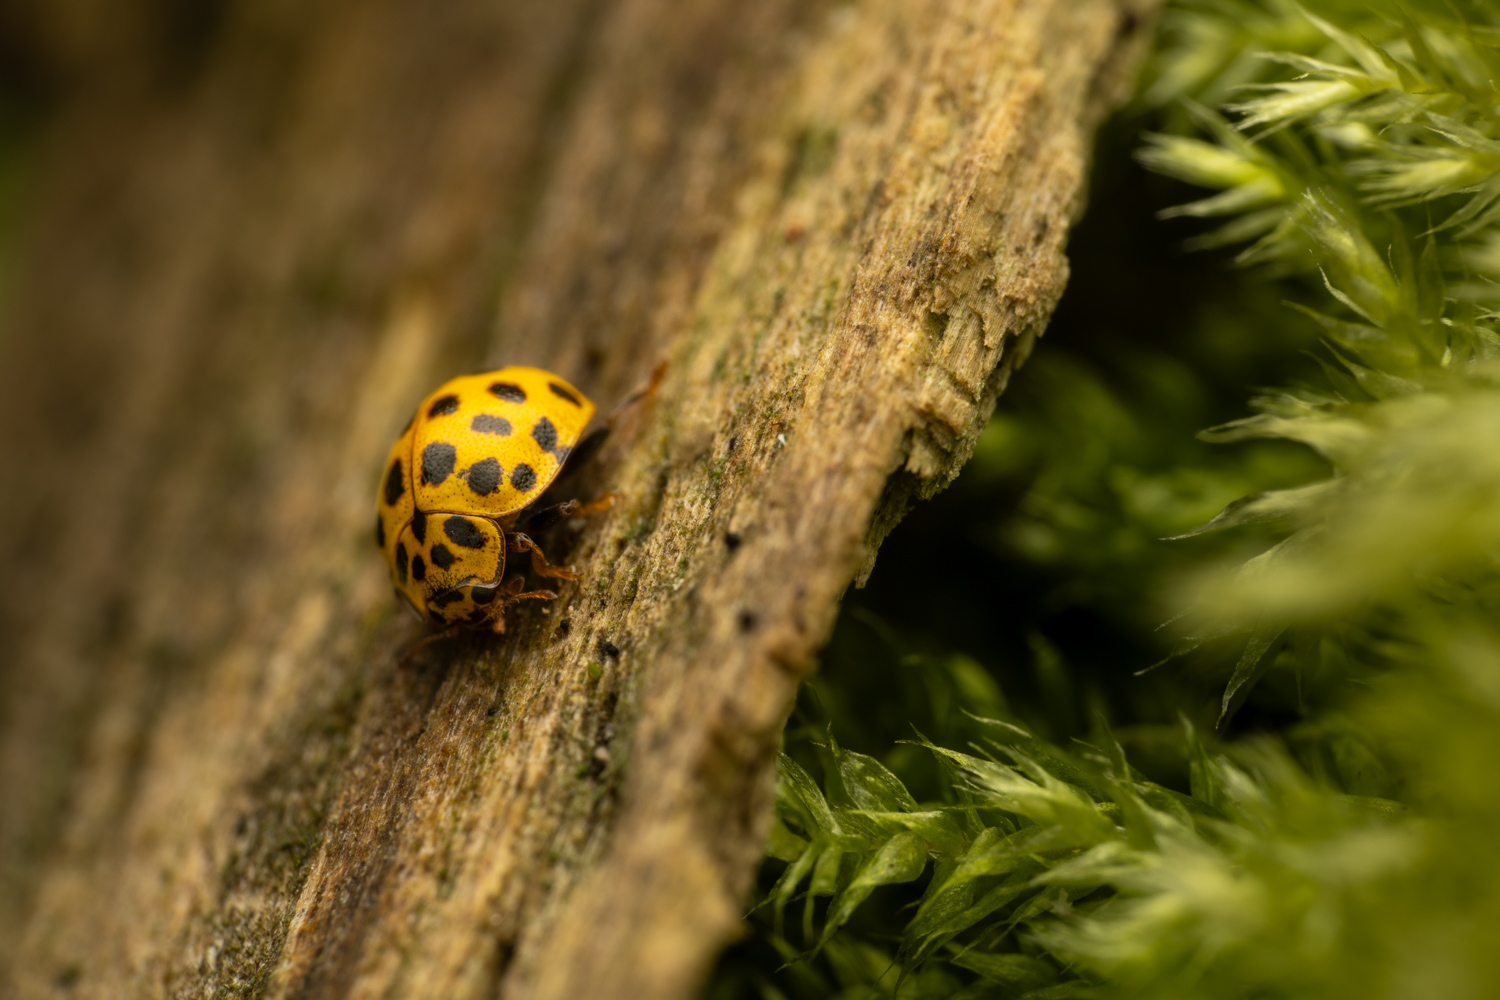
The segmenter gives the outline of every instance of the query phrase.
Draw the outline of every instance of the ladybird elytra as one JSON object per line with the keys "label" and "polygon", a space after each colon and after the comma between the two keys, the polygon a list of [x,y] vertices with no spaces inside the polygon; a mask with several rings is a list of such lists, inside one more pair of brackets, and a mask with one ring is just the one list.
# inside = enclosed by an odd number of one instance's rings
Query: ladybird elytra
{"label": "ladybird elytra", "polygon": [[[426,397],[388,455],[377,492],[376,540],[389,567],[395,590],[423,617],[444,625],[466,623],[503,629],[503,607],[525,596],[553,596],[548,592],[520,593],[520,579],[503,586],[509,532],[516,515],[534,502],[554,479],[594,413],[594,403],[558,375],[534,368],[511,367],[452,379]],[[526,536],[510,536],[510,544],[530,548],[535,566],[547,564]],[[549,566],[543,575],[571,577],[570,573]]]}

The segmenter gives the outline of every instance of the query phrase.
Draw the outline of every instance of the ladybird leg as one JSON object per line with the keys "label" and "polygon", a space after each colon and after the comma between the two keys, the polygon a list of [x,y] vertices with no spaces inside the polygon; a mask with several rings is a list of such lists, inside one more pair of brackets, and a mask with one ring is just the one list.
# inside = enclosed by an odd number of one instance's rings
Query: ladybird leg
{"label": "ladybird leg", "polygon": [[571,509],[561,512],[562,517],[584,517],[612,507],[623,498],[623,494],[619,491],[612,490],[585,504],[581,504],[575,500],[561,506],[568,506],[572,504]]}
{"label": "ladybird leg", "polygon": [[664,376],[668,362],[662,361],[653,370],[647,380],[639,385],[612,410],[604,425],[593,430],[574,446],[565,463],[566,470],[572,471],[586,464],[601,447],[619,418],[633,406],[643,399],[654,395]]}
{"label": "ladybird leg", "polygon": [[517,576],[499,588],[501,596],[494,605],[491,613],[490,628],[496,634],[505,634],[506,628],[504,611],[508,606],[521,600],[531,599],[554,600],[559,596],[551,590],[523,591],[524,577]]}
{"label": "ladybird leg", "polygon": [[551,600],[555,600],[559,597],[556,592],[549,590],[539,590],[519,593],[506,602],[507,604],[528,599]]}
{"label": "ladybird leg", "polygon": [[508,606],[519,601],[529,599],[555,600],[558,596],[555,592],[548,590],[521,592],[519,586],[522,582],[519,577],[516,581],[517,587],[507,588],[510,592],[494,608],[490,625],[493,632],[497,634],[504,634],[506,630],[505,611]]}
{"label": "ladybird leg", "polygon": [[509,535],[511,552],[530,552],[532,569],[540,576],[570,580],[579,579],[578,575],[569,567],[555,567],[549,564],[543,552],[529,536],[518,531]]}
{"label": "ladybird leg", "polygon": [[558,595],[554,591],[546,590],[523,592],[524,582],[524,577],[516,576],[500,588],[502,596],[501,607],[505,606],[523,599],[537,599],[556,600]]}
{"label": "ladybird leg", "polygon": [[539,533],[551,527],[562,519],[570,516],[580,505],[577,500],[570,500],[565,502],[540,509],[531,515],[525,523],[526,531]]}
{"label": "ladybird leg", "polygon": [[667,366],[667,361],[661,361],[655,367],[646,382],[639,385],[623,400],[613,409],[606,422],[606,426],[611,426],[624,412],[644,398],[654,395],[664,377]]}
{"label": "ladybird leg", "polygon": [[586,504],[574,499],[542,509],[531,516],[527,521],[525,527],[527,531],[540,533],[565,518],[582,517],[610,508],[624,496],[618,491],[611,491]]}

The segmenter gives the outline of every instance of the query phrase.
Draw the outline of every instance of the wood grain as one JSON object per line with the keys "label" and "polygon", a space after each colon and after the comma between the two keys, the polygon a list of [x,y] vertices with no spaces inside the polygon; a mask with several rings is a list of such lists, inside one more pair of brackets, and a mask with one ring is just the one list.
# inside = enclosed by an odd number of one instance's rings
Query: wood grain
{"label": "wood grain", "polygon": [[[779,0],[519,0],[515,3],[230,5],[181,52],[140,43],[152,30],[83,30],[102,6],[74,0],[30,27],[66,89],[43,135],[0,366],[5,466],[25,472],[0,501],[4,599],[0,764],[0,986],[9,996],[690,997],[738,924],[769,820],[773,756],[798,683],[813,669],[845,587],[870,571],[880,542],[907,509],[956,475],[1008,377],[1040,335],[1066,281],[1065,236],[1079,213],[1091,131],[1127,90],[1151,8],[1134,0],[874,0],[850,5]],[[553,607],[530,606],[504,638],[463,637],[402,657],[421,629],[399,617],[369,537],[379,462],[418,398],[449,374],[508,363],[557,369],[608,409],[661,360],[668,364],[660,391],[626,413],[578,492],[620,489],[627,499],[606,516],[553,531],[546,544],[584,572]]]}

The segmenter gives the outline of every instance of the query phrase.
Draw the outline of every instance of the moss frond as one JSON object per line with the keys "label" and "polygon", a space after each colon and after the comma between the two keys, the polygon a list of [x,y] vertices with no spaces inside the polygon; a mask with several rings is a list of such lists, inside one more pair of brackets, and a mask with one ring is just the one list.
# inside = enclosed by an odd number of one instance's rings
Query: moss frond
{"label": "moss frond", "polygon": [[[1491,844],[1500,816],[1493,775],[1500,766],[1500,81],[1500,10],[1478,0],[1180,0],[1169,7],[1139,104],[1150,118],[1135,155],[1146,168],[1201,191],[1159,214],[1197,249],[1234,246],[1243,302],[1286,301],[1274,309],[1205,306],[1194,327],[1206,341],[1230,331],[1247,380],[1252,344],[1287,357],[1308,348],[1316,365],[1292,385],[1265,390],[1193,441],[1164,442],[1165,415],[1210,382],[1204,372],[1150,375],[1143,346],[1127,379],[1054,357],[1017,377],[1023,402],[998,416],[975,454],[975,483],[1020,482],[1006,515],[972,532],[978,542],[1049,583],[1032,614],[1082,609],[1136,643],[1072,642],[1097,660],[1090,675],[1035,625],[1017,624],[1031,655],[1027,680],[1013,655],[982,684],[959,684],[963,655],[936,642],[896,657],[907,707],[926,704],[935,739],[918,736],[878,760],[821,738],[822,787],[803,764],[784,758],[773,855],[785,863],[765,907],[784,970],[779,985],[799,997],[1478,997],[1500,993],[1500,955],[1490,942],[1500,918],[1500,867]],[[851,710],[853,673],[819,687],[833,731],[869,729]],[[1151,642],[1168,645],[1167,658],[1131,696],[1111,678],[1139,670]],[[893,650],[929,626],[915,618],[879,632]],[[1145,621],[1169,623],[1153,641],[1138,639]],[[801,928],[788,928],[784,910],[801,901]],[[1131,399],[1117,388],[1130,379],[1151,388]],[[881,898],[904,899],[907,906],[873,915]],[[1102,719],[1126,719],[1118,739]],[[1254,706],[1254,728],[1236,721]]]}

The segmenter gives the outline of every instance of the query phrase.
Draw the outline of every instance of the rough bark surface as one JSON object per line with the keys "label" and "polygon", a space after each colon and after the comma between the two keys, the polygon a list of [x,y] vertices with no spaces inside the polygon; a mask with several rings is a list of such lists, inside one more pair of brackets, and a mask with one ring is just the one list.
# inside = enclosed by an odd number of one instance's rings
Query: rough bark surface
{"label": "rough bark surface", "polygon": [[[0,363],[4,668],[0,668],[0,990],[19,998],[250,994],[280,997],[690,997],[736,928],[769,820],[774,751],[795,691],[828,635],[839,597],[912,502],[949,482],[1061,293],[1092,128],[1123,92],[1143,35],[1144,0],[757,0],[547,0],[223,5],[183,27],[186,7],[58,0],[7,13],[66,85],[41,140]],[[500,364],[538,364],[565,374],[607,408],[661,360],[668,372],[654,398],[629,412],[579,491],[621,489],[626,500],[607,515],[553,532],[546,545],[584,573],[555,603],[512,614],[509,634],[447,640],[402,658],[422,628],[400,617],[369,536],[380,461],[417,399],[448,375]]]}

